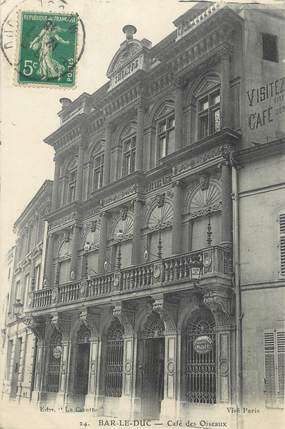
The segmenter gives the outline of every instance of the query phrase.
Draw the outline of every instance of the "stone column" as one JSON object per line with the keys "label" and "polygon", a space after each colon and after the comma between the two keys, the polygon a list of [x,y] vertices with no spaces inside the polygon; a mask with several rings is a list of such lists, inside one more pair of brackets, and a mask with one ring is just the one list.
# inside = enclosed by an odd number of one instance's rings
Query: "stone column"
{"label": "stone column", "polygon": [[231,169],[230,164],[227,160],[223,161],[221,166],[222,170],[222,217],[221,221],[222,225],[222,231],[221,244],[228,245],[232,243],[232,199],[231,194],[232,190],[231,177]]}
{"label": "stone column", "polygon": [[77,275],[77,269],[78,255],[80,236],[79,231],[80,233],[80,228],[78,224],[76,222],[73,227],[72,242],[71,258],[70,267],[70,278],[71,280],[75,280]]}
{"label": "stone column", "polygon": [[100,239],[99,251],[98,260],[98,272],[103,273],[104,271],[104,263],[106,259],[107,241],[107,237],[108,217],[108,213],[104,211],[101,215]]}
{"label": "stone column", "polygon": [[98,402],[99,400],[99,388],[100,374],[101,352],[101,338],[98,336],[92,336],[90,339],[90,351],[89,370],[88,393],[85,399],[85,408],[95,408],[97,413],[98,413],[100,405]]}
{"label": "stone column", "polygon": [[122,395],[120,399],[120,409],[124,410],[124,418],[131,418],[132,415],[133,399],[135,395],[135,391],[134,368],[136,368],[136,361],[134,329],[134,322],[135,318],[134,311],[127,307],[122,304],[122,302],[117,302],[113,310],[113,316],[118,318],[124,328],[124,341],[123,370],[122,391]]}
{"label": "stone column", "polygon": [[178,78],[175,82],[175,149],[176,151],[182,148],[183,128],[183,83],[181,78]]}
{"label": "stone column", "polygon": [[137,171],[142,171],[143,169],[144,143],[144,107],[142,101],[140,101],[137,107],[137,125],[136,146],[135,167],[136,172]]}
{"label": "stone column", "polygon": [[62,334],[62,351],[60,367],[59,382],[59,388],[56,399],[56,403],[57,407],[63,407],[67,401],[68,393],[68,384],[70,368],[71,348],[71,343],[69,337],[70,336],[66,334]]}
{"label": "stone column", "polygon": [[230,92],[230,61],[229,52],[224,52],[221,57],[221,111],[222,121],[221,128],[230,128],[231,113]]}
{"label": "stone column", "polygon": [[82,199],[82,192],[83,172],[84,152],[83,140],[79,143],[78,156],[77,175],[76,180],[75,199],[77,201],[81,201]]}
{"label": "stone column", "polygon": [[164,398],[162,402],[161,410],[161,414],[166,417],[175,416],[176,412],[176,402],[177,380],[177,358],[176,354],[177,346],[177,335],[174,333],[169,333],[165,332],[165,354],[164,377]]}
{"label": "stone column", "polygon": [[60,169],[60,165],[58,157],[55,157],[54,159],[55,163],[54,178],[52,190],[52,194],[51,211],[57,210],[56,209],[58,205],[58,199],[59,183]]}
{"label": "stone column", "polygon": [[132,263],[133,265],[137,265],[141,263],[142,261],[142,257],[141,253],[142,247],[141,233],[142,225],[143,205],[143,201],[137,198],[134,202],[134,218],[133,237],[133,241],[132,246],[133,244],[132,255]]}
{"label": "stone column", "polygon": [[103,182],[103,186],[109,185],[110,181],[110,174],[111,154],[111,124],[107,123],[105,127],[105,136],[104,157],[104,161]]}
{"label": "stone column", "polygon": [[52,276],[53,258],[54,236],[52,233],[48,233],[47,255],[46,258],[45,266],[44,287],[51,287]]}
{"label": "stone column", "polygon": [[172,254],[178,254],[182,252],[182,207],[183,205],[182,184],[179,180],[173,184],[174,188],[174,214],[173,218],[172,241]]}

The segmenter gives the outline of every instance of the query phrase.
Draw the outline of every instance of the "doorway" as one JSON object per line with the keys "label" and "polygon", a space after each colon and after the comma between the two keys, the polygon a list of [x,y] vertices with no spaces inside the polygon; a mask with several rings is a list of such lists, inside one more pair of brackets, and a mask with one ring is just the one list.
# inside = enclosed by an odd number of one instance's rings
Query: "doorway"
{"label": "doorway", "polygon": [[76,371],[75,372],[76,376],[75,383],[75,393],[82,395],[86,395],[88,392],[88,387],[89,367],[90,343],[81,343],[83,344],[78,344],[77,355]]}
{"label": "doorway", "polygon": [[161,402],[163,398],[164,386],[164,338],[155,338],[144,340],[144,359],[143,374],[142,397],[142,415],[144,418],[159,419],[161,407]]}
{"label": "doorway", "polygon": [[159,419],[161,408],[161,401],[163,400],[164,388],[164,351],[165,347],[164,334],[164,325],[158,314],[153,312],[148,318],[144,326],[140,343],[141,365],[140,364],[142,385],[141,386],[142,409],[142,418]]}

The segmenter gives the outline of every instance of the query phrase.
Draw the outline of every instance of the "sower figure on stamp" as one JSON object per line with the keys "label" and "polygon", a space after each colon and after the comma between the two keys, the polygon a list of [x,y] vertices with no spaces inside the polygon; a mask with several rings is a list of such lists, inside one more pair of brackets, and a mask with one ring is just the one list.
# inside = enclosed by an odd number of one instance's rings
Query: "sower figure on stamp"
{"label": "sower figure on stamp", "polygon": [[65,67],[53,58],[53,52],[56,46],[56,42],[64,44],[69,44],[69,41],[66,41],[60,37],[57,33],[65,30],[55,26],[51,20],[47,20],[44,27],[39,34],[30,44],[30,48],[36,51],[39,50],[39,69],[38,73],[41,75],[41,79],[45,80],[49,78],[55,78],[60,79],[60,76],[65,72]]}

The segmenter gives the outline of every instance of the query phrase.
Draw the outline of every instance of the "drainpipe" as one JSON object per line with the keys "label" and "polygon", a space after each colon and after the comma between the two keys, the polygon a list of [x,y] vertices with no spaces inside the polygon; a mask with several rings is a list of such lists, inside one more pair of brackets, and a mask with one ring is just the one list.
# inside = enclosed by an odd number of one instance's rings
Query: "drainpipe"
{"label": "drainpipe", "polygon": [[241,411],[236,413],[237,419],[237,428],[241,429],[243,424],[242,419],[242,409],[243,405],[242,390],[242,321],[241,299],[240,278],[240,258],[239,225],[239,207],[238,184],[238,174],[236,166],[232,166],[232,187],[233,209],[233,263],[234,271],[235,293],[235,308],[236,330],[236,406]]}

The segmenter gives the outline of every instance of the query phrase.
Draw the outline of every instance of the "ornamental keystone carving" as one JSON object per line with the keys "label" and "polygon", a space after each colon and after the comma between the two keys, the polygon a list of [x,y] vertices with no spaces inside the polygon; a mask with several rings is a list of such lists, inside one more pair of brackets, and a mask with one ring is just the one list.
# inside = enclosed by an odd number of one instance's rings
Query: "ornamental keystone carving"
{"label": "ornamental keystone carving", "polygon": [[200,176],[200,180],[199,181],[201,190],[203,191],[208,189],[209,185],[209,179],[210,179],[209,175],[205,174],[204,174]]}
{"label": "ornamental keystone carving", "polygon": [[157,296],[153,296],[154,300],[152,304],[153,310],[155,312],[159,314],[165,326],[165,331],[167,334],[171,333],[176,332],[176,314],[177,308],[175,304],[167,303],[163,295],[159,295]]}
{"label": "ornamental keystone carving", "polygon": [[112,310],[114,318],[115,317],[119,320],[124,328],[124,331],[125,335],[132,335],[134,331],[135,319],[135,314],[133,310],[124,306],[122,302],[116,302]]}
{"label": "ornamental keystone carving", "polygon": [[26,317],[21,319],[23,323],[27,326],[27,328],[31,330],[35,336],[39,339],[44,339],[45,333],[46,324],[44,319],[42,320],[32,317]]}
{"label": "ornamental keystone carving", "polygon": [[79,319],[81,324],[90,330],[92,336],[93,335],[98,335],[99,331],[98,329],[99,319],[100,316],[93,314],[91,314],[88,310],[88,308],[83,308],[79,315]]}
{"label": "ornamental keystone carving", "polygon": [[61,315],[58,313],[53,313],[51,316],[50,323],[53,328],[64,336],[68,336],[70,331],[71,323],[70,317],[68,317]]}
{"label": "ornamental keystone carving", "polygon": [[216,291],[214,290],[208,290],[203,297],[203,301],[206,306],[209,307],[215,318],[217,325],[222,325],[230,322],[231,317],[233,312],[233,305],[232,296],[229,295],[229,293],[223,290]]}

